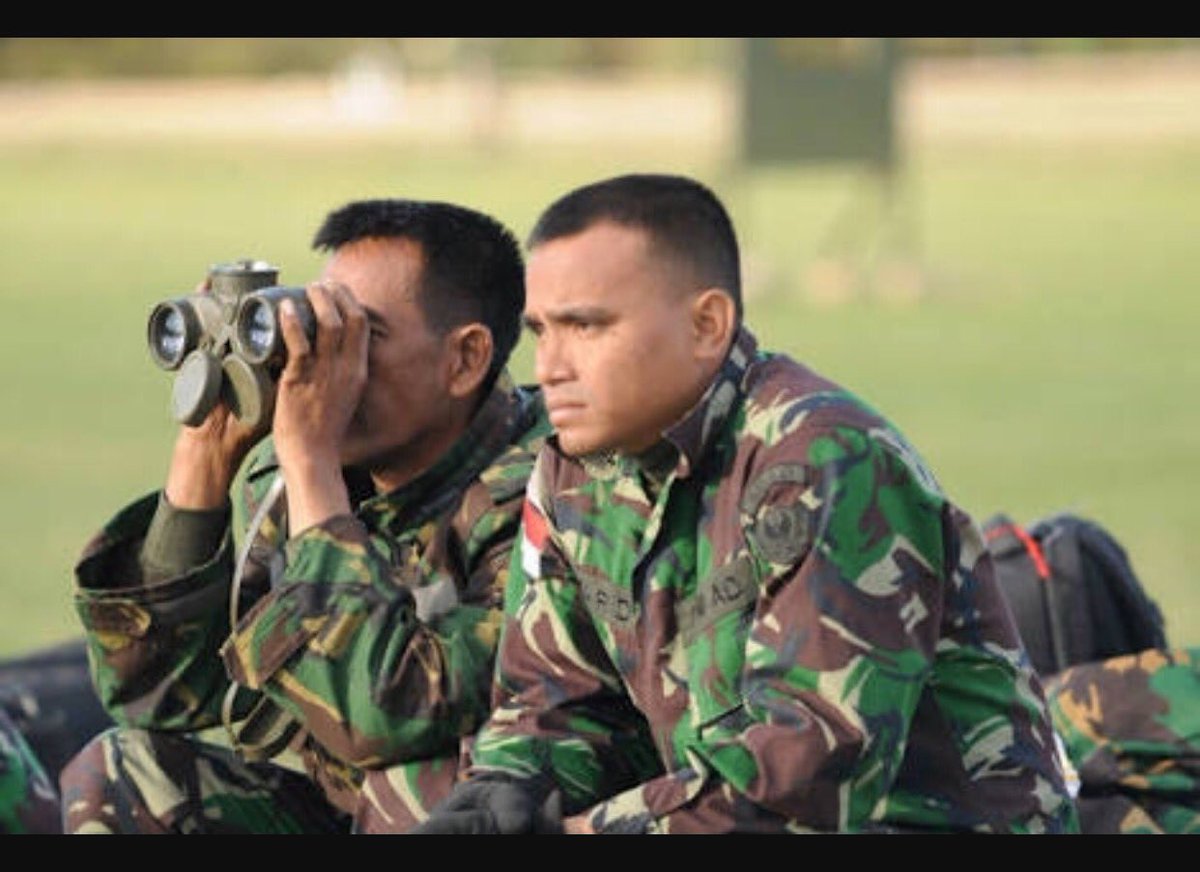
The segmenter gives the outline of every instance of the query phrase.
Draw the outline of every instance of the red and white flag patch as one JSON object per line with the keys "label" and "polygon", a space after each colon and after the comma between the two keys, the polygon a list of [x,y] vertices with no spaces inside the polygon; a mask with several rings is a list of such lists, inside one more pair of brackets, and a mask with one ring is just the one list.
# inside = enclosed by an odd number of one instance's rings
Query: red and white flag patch
{"label": "red and white flag patch", "polygon": [[529,579],[536,579],[541,577],[542,554],[545,548],[549,535],[549,525],[546,518],[530,499],[525,499],[522,511],[522,528],[521,557],[523,570]]}

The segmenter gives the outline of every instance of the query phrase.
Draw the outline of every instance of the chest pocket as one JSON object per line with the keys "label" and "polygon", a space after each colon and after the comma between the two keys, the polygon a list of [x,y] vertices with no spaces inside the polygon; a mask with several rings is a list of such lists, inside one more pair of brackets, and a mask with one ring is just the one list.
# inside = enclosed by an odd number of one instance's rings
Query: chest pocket
{"label": "chest pocket", "polygon": [[747,639],[759,590],[756,567],[749,555],[744,553],[714,570],[697,586],[695,592],[676,604],[676,618],[680,642],[685,656],[691,705],[698,728],[721,717],[742,704],[740,688]]}

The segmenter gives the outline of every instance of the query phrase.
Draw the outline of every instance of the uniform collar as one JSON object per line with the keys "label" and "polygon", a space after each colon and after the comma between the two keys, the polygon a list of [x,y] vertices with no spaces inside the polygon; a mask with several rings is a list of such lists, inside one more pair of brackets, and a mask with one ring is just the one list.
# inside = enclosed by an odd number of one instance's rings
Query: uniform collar
{"label": "uniform collar", "polygon": [[696,405],[664,433],[664,439],[675,447],[679,454],[677,477],[685,478],[695,470],[712,447],[717,433],[722,431],[742,392],[745,375],[757,355],[757,340],[743,324],[735,336],[725,360]]}

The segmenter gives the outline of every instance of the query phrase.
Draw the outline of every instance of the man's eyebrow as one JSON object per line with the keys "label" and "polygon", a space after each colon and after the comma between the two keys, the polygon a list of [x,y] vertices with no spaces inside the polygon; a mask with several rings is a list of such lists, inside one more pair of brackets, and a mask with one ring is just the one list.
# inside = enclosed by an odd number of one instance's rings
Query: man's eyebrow
{"label": "man's eyebrow", "polygon": [[387,327],[387,323],[384,317],[376,310],[367,306],[363,306],[368,321],[372,326]]}
{"label": "man's eyebrow", "polygon": [[543,313],[544,317],[535,321],[545,320],[554,323],[605,322],[613,319],[613,312],[607,307],[600,305],[581,305],[577,306],[566,306]]}

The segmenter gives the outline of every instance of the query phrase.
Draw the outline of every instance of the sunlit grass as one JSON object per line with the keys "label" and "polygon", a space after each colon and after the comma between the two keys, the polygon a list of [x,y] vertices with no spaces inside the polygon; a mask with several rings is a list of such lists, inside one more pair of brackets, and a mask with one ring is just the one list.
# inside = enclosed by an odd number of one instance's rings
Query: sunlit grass
{"label": "sunlit grass", "polygon": [[[459,201],[494,213],[524,237],[542,206],[573,185],[618,172],[648,169],[698,174],[725,196],[740,226],[747,264],[748,320],[765,345],[781,349],[860,392],[915,440],[948,491],[980,520],[1002,509],[1025,521],[1067,507],[1105,522],[1126,545],[1145,583],[1167,612],[1173,642],[1200,643],[1193,570],[1200,558],[1192,504],[1200,485],[1200,364],[1192,345],[1200,317],[1200,262],[1193,253],[1200,222],[1193,181],[1200,172],[1200,145],[1151,151],[1034,149],[938,150],[913,155],[899,201],[911,245],[898,251],[916,262],[925,294],[916,304],[884,295],[822,305],[814,263],[839,253],[853,263],[880,240],[871,183],[847,169],[734,172],[702,152],[642,149],[473,152],[465,149],[320,145],[262,144],[4,146],[0,151],[0,305],[0,401],[5,411],[0,469],[0,654],[77,633],[70,597],[74,561],[90,535],[124,502],[161,484],[172,431],[166,408],[171,380],[151,365],[144,344],[145,317],[154,301],[189,290],[212,262],[251,255],[276,262],[286,282],[302,282],[320,267],[307,242],[327,210],[358,197],[409,196]],[[521,380],[530,379],[529,347],[523,342],[512,365]]]}

